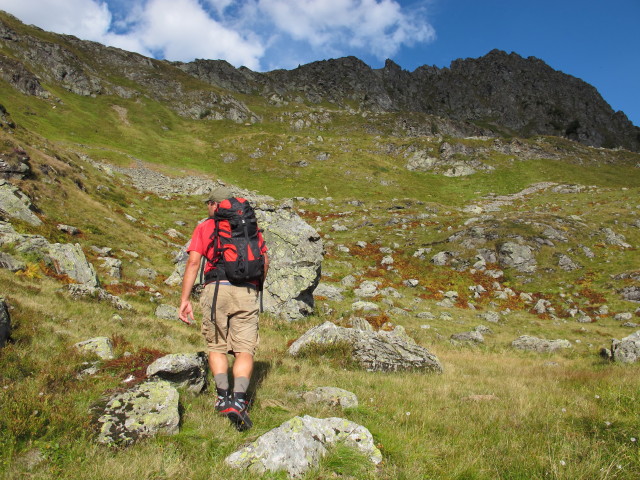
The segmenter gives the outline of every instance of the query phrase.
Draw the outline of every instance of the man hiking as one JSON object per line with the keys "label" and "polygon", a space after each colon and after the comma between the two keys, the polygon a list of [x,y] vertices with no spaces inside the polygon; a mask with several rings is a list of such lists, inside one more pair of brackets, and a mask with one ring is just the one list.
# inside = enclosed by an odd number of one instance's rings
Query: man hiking
{"label": "man hiking", "polygon": [[[233,197],[232,192],[224,187],[217,187],[206,199],[209,218],[196,226],[187,251],[189,255],[183,279],[179,319],[190,325],[194,320],[190,296],[203,260],[204,289],[200,299],[203,315],[201,331],[207,343],[209,365],[214,377],[217,393],[216,410],[229,418],[239,431],[250,429],[252,424],[248,414],[247,394],[254,363],[253,357],[259,340],[258,329],[259,296],[269,265],[266,246],[261,232],[257,227],[254,211],[245,199]],[[229,366],[227,354],[235,356],[233,367],[233,393],[231,393],[229,379],[227,375]]]}

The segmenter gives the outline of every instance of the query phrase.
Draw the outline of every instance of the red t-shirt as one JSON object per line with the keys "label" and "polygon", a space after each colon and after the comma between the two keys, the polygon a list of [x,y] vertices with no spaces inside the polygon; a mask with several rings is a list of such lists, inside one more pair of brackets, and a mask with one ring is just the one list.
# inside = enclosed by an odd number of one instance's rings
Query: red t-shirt
{"label": "red t-shirt", "polygon": [[[212,258],[213,254],[213,244],[211,238],[212,234],[214,233],[216,221],[212,219],[207,219],[196,226],[193,233],[187,252],[195,251],[208,258]],[[266,254],[267,250],[266,244],[263,237],[262,232],[258,231],[258,242],[261,254]],[[216,267],[207,261],[205,264],[204,273],[207,273]],[[256,284],[258,282],[250,282]]]}

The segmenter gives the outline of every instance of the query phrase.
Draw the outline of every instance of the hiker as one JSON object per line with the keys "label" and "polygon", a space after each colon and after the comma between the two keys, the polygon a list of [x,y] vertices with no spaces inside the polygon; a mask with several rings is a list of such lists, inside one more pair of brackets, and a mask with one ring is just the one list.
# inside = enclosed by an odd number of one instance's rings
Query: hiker
{"label": "hiker", "polygon": [[[217,395],[215,410],[228,417],[239,431],[250,429],[252,424],[248,414],[247,393],[253,368],[253,358],[259,340],[258,329],[259,295],[269,267],[266,245],[257,224],[253,210],[245,199],[233,197],[232,192],[224,187],[217,187],[206,199],[209,217],[195,228],[187,251],[189,255],[183,279],[179,319],[188,324],[192,324],[194,320],[190,296],[199,272],[205,286],[200,298],[203,315],[201,331],[207,343],[209,365],[215,379]],[[229,366],[227,354],[235,356],[233,367],[233,393],[231,393],[227,374]],[[236,250],[245,252],[244,259],[248,257],[250,266],[239,267],[243,256],[234,257]],[[238,224],[250,225],[248,239],[246,226],[243,234],[238,235],[238,229],[232,226]],[[246,243],[236,246],[237,236]],[[239,222],[237,215],[246,214]],[[201,272],[201,261],[205,265]]]}

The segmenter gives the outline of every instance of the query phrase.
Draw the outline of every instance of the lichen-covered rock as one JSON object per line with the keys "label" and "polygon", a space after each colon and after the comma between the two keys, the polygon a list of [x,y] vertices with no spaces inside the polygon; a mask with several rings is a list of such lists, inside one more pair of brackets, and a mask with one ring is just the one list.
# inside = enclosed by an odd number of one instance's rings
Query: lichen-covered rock
{"label": "lichen-covered rock", "polygon": [[56,273],[66,275],[81,284],[91,287],[96,287],[99,283],[95,270],[92,264],[88,262],[79,244],[64,244],[56,243],[49,245],[45,253],[45,260],[53,266]]}
{"label": "lichen-covered rock", "polygon": [[381,331],[377,332],[340,327],[330,322],[326,322],[309,330],[291,345],[288,351],[290,355],[296,356],[306,347],[314,344],[321,345],[330,345],[342,343],[347,343],[353,347],[353,359],[364,368],[370,371],[392,371],[414,369],[442,373],[443,369],[438,359],[425,348],[418,345],[413,341],[407,341],[404,329],[396,331]]}
{"label": "lichen-covered rock", "polygon": [[70,284],[65,287],[70,293],[73,298],[93,298],[110,303],[115,308],[119,310],[133,310],[132,306],[118,297],[109,293],[105,290],[101,288],[78,284]]}
{"label": "lichen-covered rock", "polygon": [[97,418],[96,422],[99,428],[98,443],[110,445],[127,446],[136,442],[141,439],[154,436],[158,434],[173,435],[178,434],[180,421],[179,406],[179,392],[166,381],[148,381],[124,392],[116,394],[107,401],[104,408],[97,407],[93,410]]}
{"label": "lichen-covered rock", "polygon": [[571,348],[571,343],[567,340],[558,339],[556,340],[548,340],[525,335],[518,338],[512,342],[512,347],[522,350],[526,350],[541,353],[552,353],[562,349]]}
{"label": "lichen-covered rock", "polygon": [[118,259],[111,257],[97,257],[102,262],[101,266],[107,270],[107,274],[112,277],[118,280],[122,278],[122,261]]}
{"label": "lichen-covered rock", "polygon": [[17,188],[2,178],[0,178],[0,216],[5,217],[9,217],[18,219],[35,226],[40,226],[42,222],[31,210],[31,200]]}
{"label": "lichen-covered rock", "polygon": [[371,433],[364,427],[348,420],[337,418],[318,419],[309,416],[294,418],[261,436],[254,442],[227,457],[225,462],[233,467],[246,469],[255,474],[270,472],[285,471],[292,477],[299,477],[319,463],[320,459],[328,453],[327,447],[342,442],[366,455],[373,464],[379,464],[382,460],[381,454],[375,445]]}
{"label": "lichen-covered rock", "polygon": [[335,387],[319,387],[311,391],[303,393],[301,396],[307,403],[312,404],[322,403],[331,406],[339,406],[343,409],[348,408],[353,408],[358,406],[358,401],[357,396],[353,393],[343,389]]}
{"label": "lichen-covered rock", "polygon": [[290,320],[300,319],[304,315],[312,313],[314,304],[313,292],[320,280],[320,272],[323,255],[323,244],[318,232],[289,208],[270,209],[266,208],[256,208],[256,215],[260,225],[264,230],[264,236],[269,250],[270,268],[265,284],[264,306],[265,310]]}
{"label": "lichen-covered rock", "polygon": [[624,363],[634,363],[640,360],[640,330],[620,340],[613,340],[611,350],[611,357],[615,362]]}
{"label": "lichen-covered rock", "polygon": [[450,338],[452,342],[459,342],[475,344],[480,344],[484,343],[484,338],[482,334],[478,331],[474,331],[458,333],[459,334],[453,334]]}
{"label": "lichen-covered rock", "polygon": [[112,341],[107,337],[96,337],[75,344],[74,347],[82,351],[94,354],[104,360],[109,360],[114,358],[114,353]]}
{"label": "lichen-covered rock", "polygon": [[342,296],[343,289],[335,286],[324,283],[320,283],[314,291],[313,294],[317,297],[324,297],[330,300],[339,301],[343,301],[343,294]]}
{"label": "lichen-covered rock", "polygon": [[207,356],[202,352],[189,354],[170,354],[158,359],[148,366],[146,372],[147,377],[152,378],[158,378],[169,382],[173,385],[179,388],[184,388],[197,394],[207,389]]}

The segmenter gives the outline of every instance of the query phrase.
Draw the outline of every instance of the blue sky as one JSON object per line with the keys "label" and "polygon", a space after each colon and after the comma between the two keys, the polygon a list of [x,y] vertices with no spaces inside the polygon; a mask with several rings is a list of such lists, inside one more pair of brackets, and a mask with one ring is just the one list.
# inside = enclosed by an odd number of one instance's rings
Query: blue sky
{"label": "blue sky", "polygon": [[495,48],[541,59],[554,68],[579,78],[595,86],[614,110],[623,110],[635,125],[640,125],[640,0],[545,0],[529,1],[507,0],[0,0],[0,9],[10,12],[23,21],[54,32],[70,34],[159,58],[187,61],[197,58],[224,59],[236,66],[244,65],[256,71],[290,68],[317,60],[353,55],[377,69],[389,58],[410,72],[424,64],[446,67],[457,58],[480,57]]}

